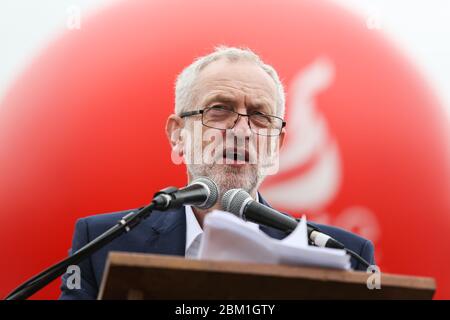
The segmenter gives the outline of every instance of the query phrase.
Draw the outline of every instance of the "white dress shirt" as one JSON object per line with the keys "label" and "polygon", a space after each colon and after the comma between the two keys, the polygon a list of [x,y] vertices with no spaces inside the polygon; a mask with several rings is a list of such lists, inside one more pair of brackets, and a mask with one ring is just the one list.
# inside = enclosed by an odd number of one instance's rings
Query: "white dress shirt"
{"label": "white dress shirt", "polygon": [[[196,258],[198,253],[203,233],[203,231],[190,205],[185,206],[186,224],[186,234],[185,257],[188,258]],[[255,229],[259,229],[259,225],[248,221]],[[255,200],[259,202],[258,193]]]}

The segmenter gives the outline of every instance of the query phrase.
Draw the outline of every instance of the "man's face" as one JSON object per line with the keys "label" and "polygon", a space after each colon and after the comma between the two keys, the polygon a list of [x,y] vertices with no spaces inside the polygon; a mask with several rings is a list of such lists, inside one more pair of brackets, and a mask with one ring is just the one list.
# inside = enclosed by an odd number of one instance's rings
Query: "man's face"
{"label": "man's face", "polygon": [[[178,147],[183,156],[189,159],[186,163],[190,180],[194,179],[199,176],[207,176],[216,182],[220,190],[221,195],[228,190],[234,188],[242,188],[251,194],[254,193],[263,180],[265,175],[262,169],[262,161],[266,147],[271,146],[276,142],[278,151],[278,143],[282,143],[284,136],[284,131],[277,137],[267,137],[255,134],[256,127],[248,123],[248,117],[240,117],[232,129],[224,130],[213,129],[202,125],[202,115],[196,115],[184,119],[183,130]],[[254,63],[243,60],[232,62],[222,59],[205,66],[198,76],[193,89],[194,102],[192,108],[186,111],[203,109],[210,107],[221,107],[243,114],[248,114],[259,112],[269,115],[276,115],[277,92],[274,81],[267,73]]]}

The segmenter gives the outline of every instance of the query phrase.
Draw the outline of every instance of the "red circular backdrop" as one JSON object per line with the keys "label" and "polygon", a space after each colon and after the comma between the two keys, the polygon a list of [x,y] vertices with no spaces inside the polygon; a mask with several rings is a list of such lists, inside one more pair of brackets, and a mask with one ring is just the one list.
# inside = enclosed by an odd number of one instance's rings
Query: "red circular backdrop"
{"label": "red circular backdrop", "polygon": [[[151,1],[123,1],[83,19],[80,30],[66,31],[48,46],[15,81],[0,106],[0,226],[2,263],[0,267],[0,292],[3,296],[22,281],[68,254],[75,220],[83,216],[137,207],[148,202],[156,190],[168,185],[182,185],[186,182],[185,167],[171,164],[170,149],[164,133],[165,120],[174,107],[173,86],[176,75],[197,56],[205,54],[220,44],[250,47],[278,70],[287,89],[287,109],[288,135],[279,174],[268,179],[261,190],[275,207],[294,213],[307,212],[308,218],[348,228],[373,240],[376,246],[376,257],[382,271],[436,277],[438,286],[437,298],[450,298],[450,276],[447,270],[450,263],[450,179],[449,124],[440,104],[427,84],[404,55],[377,30],[368,29],[364,21],[328,2],[310,0],[260,1],[212,1],[155,0]],[[55,298],[58,293],[59,280],[34,297]]]}

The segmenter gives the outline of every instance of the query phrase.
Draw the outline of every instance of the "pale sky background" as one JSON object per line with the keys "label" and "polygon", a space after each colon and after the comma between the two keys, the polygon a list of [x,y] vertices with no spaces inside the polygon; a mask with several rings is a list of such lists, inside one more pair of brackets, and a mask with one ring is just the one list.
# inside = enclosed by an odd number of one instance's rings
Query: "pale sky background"
{"label": "pale sky background", "polygon": [[[433,86],[444,104],[447,116],[450,120],[450,0],[329,0],[345,7],[364,17],[368,28],[376,32],[383,32],[396,42],[404,50],[424,76]],[[81,11],[81,19],[90,12],[115,1],[110,0],[0,0],[0,100],[16,75],[26,68],[30,60],[66,27],[70,7],[77,6]]]}

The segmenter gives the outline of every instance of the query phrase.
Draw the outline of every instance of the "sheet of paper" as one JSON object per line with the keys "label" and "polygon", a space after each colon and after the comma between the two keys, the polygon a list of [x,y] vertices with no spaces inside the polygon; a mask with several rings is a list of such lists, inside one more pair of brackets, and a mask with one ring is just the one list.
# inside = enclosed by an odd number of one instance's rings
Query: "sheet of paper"
{"label": "sheet of paper", "polygon": [[281,240],[282,243],[287,246],[300,247],[304,248],[308,246],[307,227],[307,223],[306,218],[307,217],[303,216],[300,222],[294,231],[285,238]]}
{"label": "sheet of paper", "polygon": [[269,263],[277,263],[277,256],[273,251],[274,247],[270,237],[259,230],[254,228],[248,223],[229,213],[220,211],[215,211],[210,213],[205,217],[203,238],[199,250],[199,259],[241,261],[246,262]]}

